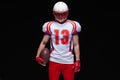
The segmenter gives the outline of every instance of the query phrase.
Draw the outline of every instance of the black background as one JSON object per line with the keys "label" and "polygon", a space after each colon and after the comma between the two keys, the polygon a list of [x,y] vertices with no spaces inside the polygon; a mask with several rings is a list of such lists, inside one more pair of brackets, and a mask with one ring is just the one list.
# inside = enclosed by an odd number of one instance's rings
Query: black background
{"label": "black background", "polygon": [[[25,79],[40,80],[48,80],[47,67],[42,67],[36,63],[35,58],[37,49],[41,40],[43,35],[42,30],[42,26],[44,22],[48,21],[53,20],[52,10],[53,6],[58,0],[53,0],[25,1],[13,1],[9,0],[11,1],[2,1],[0,7],[0,29],[1,34],[0,38],[1,42],[0,65],[0,80],[21,80]],[[119,24],[119,17],[120,19],[118,2],[108,1],[94,1],[88,0],[90,1],[84,0],[62,0],[65,1],[68,5],[70,10],[69,19],[75,20],[79,22],[81,22],[80,23],[82,27],[82,31],[79,33],[81,50],[81,71],[78,73],[76,73],[75,80],[97,79],[111,79],[118,78],[119,72],[120,72],[119,65],[119,47],[118,43],[119,33],[118,35],[119,29],[118,30]],[[62,80],[62,76],[60,79]],[[47,48],[49,45],[48,43]]]}

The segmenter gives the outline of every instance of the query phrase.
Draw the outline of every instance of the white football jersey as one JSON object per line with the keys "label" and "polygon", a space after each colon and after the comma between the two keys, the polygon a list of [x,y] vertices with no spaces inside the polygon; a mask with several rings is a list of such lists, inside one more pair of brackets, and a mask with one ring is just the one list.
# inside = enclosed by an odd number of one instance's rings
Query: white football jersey
{"label": "white football jersey", "polygon": [[64,64],[73,64],[74,62],[74,54],[72,53],[73,51],[72,52],[73,48],[73,44],[72,37],[77,34],[81,31],[81,27],[80,23],[76,22],[78,21],[67,20],[65,23],[61,24],[55,21],[51,21],[44,23],[42,30],[44,33],[49,35],[50,37],[50,45],[51,49],[50,52],[51,50],[50,57],[50,61],[51,61]]}

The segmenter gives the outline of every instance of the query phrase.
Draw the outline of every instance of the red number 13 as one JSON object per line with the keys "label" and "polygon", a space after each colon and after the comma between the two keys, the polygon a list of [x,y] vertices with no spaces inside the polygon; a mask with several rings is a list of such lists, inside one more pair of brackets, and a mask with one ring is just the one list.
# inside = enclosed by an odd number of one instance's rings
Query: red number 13
{"label": "red number 13", "polygon": [[[61,38],[61,43],[63,44],[67,44],[68,43],[69,31],[67,30],[62,30],[61,33],[63,36],[62,40]],[[56,37],[55,35],[55,40],[56,44],[59,44],[59,30],[54,30]]]}

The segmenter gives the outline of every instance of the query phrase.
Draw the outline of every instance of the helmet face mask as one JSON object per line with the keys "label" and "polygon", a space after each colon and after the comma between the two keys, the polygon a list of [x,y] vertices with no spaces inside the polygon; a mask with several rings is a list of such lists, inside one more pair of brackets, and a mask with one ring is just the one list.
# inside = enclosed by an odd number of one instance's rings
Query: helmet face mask
{"label": "helmet face mask", "polygon": [[67,20],[69,12],[67,11],[63,12],[59,12],[53,11],[53,14],[55,18],[55,20],[61,23],[65,22]]}
{"label": "helmet face mask", "polygon": [[66,21],[68,17],[69,12],[67,4],[61,1],[60,1],[56,3],[53,8],[53,14],[55,18],[56,21],[60,23],[62,23]]}

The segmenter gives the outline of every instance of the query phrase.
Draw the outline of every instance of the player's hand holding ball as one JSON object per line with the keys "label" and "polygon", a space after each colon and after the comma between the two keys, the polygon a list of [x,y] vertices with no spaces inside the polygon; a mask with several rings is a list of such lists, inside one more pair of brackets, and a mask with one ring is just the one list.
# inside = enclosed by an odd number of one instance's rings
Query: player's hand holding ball
{"label": "player's hand holding ball", "polygon": [[48,63],[50,55],[50,52],[48,48],[44,48],[41,52],[39,57],[36,57],[36,60],[40,65],[45,66],[46,66],[47,62]]}
{"label": "player's hand holding ball", "polygon": [[36,57],[36,60],[40,65],[45,66],[44,61],[42,58],[38,57]]}

